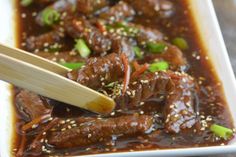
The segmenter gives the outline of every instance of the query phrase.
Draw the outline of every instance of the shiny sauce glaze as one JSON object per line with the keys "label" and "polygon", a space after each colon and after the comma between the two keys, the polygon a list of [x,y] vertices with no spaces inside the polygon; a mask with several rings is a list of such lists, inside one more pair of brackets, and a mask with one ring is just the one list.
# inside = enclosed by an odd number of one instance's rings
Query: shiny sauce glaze
{"label": "shiny sauce glaze", "polygon": [[[218,78],[207,54],[201,43],[186,0],[165,1],[157,15],[152,15],[152,11],[144,8],[134,2],[127,0],[122,1],[114,0],[107,1],[107,5],[96,10],[96,13],[91,14],[89,9],[80,8],[76,17],[66,19],[66,14],[61,12],[60,16],[65,16],[65,20],[54,26],[40,26],[40,22],[36,20],[42,10],[56,1],[50,2],[46,0],[41,0],[26,7],[21,5],[19,0],[17,5],[18,13],[18,47],[59,63],[83,63],[87,60],[74,51],[75,39],[79,37],[85,40],[93,52],[89,57],[96,57],[79,70],[72,71],[64,76],[110,96],[117,102],[117,109],[109,115],[101,116],[43,97],[28,91],[15,87],[14,91],[15,95],[16,122],[13,154],[19,157],[38,156],[75,155],[94,154],[116,152],[131,152],[135,151],[208,146],[227,145],[233,137],[226,140],[215,135],[210,129],[211,124],[217,124],[234,130],[233,122],[225,99],[221,83]],[[104,38],[104,47],[97,47],[86,41],[88,37],[86,33],[80,32],[77,37],[75,32],[64,31],[60,26],[72,22],[86,25],[88,19],[96,28],[92,27],[92,31],[105,29],[96,19],[113,20],[121,17],[117,16],[107,18],[103,13],[121,3],[126,3],[135,11],[126,19],[128,24],[139,29],[148,28],[160,31],[163,35],[162,39],[169,49],[173,48],[175,54],[169,57],[164,55],[155,56],[146,54],[147,50],[137,43],[144,38],[140,38],[136,40],[127,40],[132,45],[139,45],[145,53],[142,60],[124,52],[129,50],[124,48],[115,54],[110,52],[116,49],[105,51],[117,41],[112,41],[112,45]],[[118,78],[123,78],[125,71],[125,61],[129,60],[129,64],[133,67],[133,60],[140,65],[151,64],[151,60],[156,61],[156,57],[171,63],[169,70],[152,73],[147,72],[139,75],[135,75],[124,95],[114,94],[113,85],[118,81],[118,89],[123,87]],[[172,110],[171,104],[167,109],[167,103],[176,103],[180,105],[189,105],[186,117],[189,118],[184,128],[178,128],[178,124],[167,123],[176,115],[165,114],[169,112],[174,113],[179,111]],[[56,50],[51,51],[50,43],[46,42],[37,47],[36,41],[32,47],[36,37],[53,30],[63,33],[53,39],[57,40],[52,44]],[[97,80],[88,80],[83,77],[88,71],[97,66],[97,74],[103,75],[102,70],[98,67],[103,64],[110,66],[106,74],[109,75],[109,79],[102,77]],[[181,51],[172,46],[172,42],[177,36],[186,41],[188,46],[182,50],[184,59],[181,61],[172,59]],[[145,91],[148,87],[144,85],[150,79],[162,85]],[[179,93],[191,98],[175,100]],[[170,94],[174,87],[176,92],[174,96]],[[29,124],[36,119],[37,123]],[[149,3],[152,0],[147,0],[147,8]],[[150,92],[157,92],[151,96]],[[144,94],[138,98],[137,94]],[[80,133],[75,129],[79,127]],[[72,135],[75,137],[69,137],[68,133]],[[28,123],[31,128],[26,128]],[[169,6],[174,8],[168,10]],[[99,45],[100,41],[94,43]],[[133,92],[137,95],[132,96]],[[143,93],[138,92],[141,89]]]}

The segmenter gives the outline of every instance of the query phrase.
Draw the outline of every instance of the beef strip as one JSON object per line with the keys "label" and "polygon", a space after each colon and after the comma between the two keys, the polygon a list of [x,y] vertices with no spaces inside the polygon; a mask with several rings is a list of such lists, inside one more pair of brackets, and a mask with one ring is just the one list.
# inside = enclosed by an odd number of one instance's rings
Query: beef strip
{"label": "beef strip", "polygon": [[53,53],[49,52],[45,52],[41,51],[41,52],[36,53],[37,55],[47,59],[50,60],[51,60],[55,62],[62,62],[60,63],[67,62],[72,63],[83,62],[81,63],[85,62],[85,59],[79,56],[77,52],[72,51],[58,52]]}
{"label": "beef strip", "polygon": [[52,131],[48,136],[48,143],[56,148],[69,148],[79,146],[85,146],[94,143],[98,142],[102,142],[108,139],[111,139],[113,135],[114,136],[124,136],[138,134],[145,134],[145,132],[152,128],[153,123],[153,119],[151,116],[143,115],[138,115],[134,114],[136,115],[123,116],[115,118],[99,119],[96,118],[90,121],[88,121],[84,123],[82,123],[75,127],[73,127],[64,131],[58,130],[60,131]]}
{"label": "beef strip", "polygon": [[124,66],[120,55],[112,53],[104,57],[94,58],[92,58],[88,59],[86,65],[82,68],[78,70],[74,70],[71,72],[67,74],[67,77],[72,80],[79,82],[79,83],[84,85],[93,89],[97,89],[108,83],[119,80],[119,78],[123,77],[124,75]]}
{"label": "beef strip", "polygon": [[92,25],[91,24],[89,21],[83,18],[79,18],[81,19],[76,19],[70,20],[72,19],[67,19],[65,22],[65,29],[68,34],[72,37],[76,39],[81,38],[83,38],[91,49],[95,52],[93,53],[103,53],[111,49],[111,40],[100,32],[97,28]]}
{"label": "beef strip", "polygon": [[57,44],[57,45],[61,45],[60,43],[62,39],[64,36],[64,34],[60,32],[55,30],[56,31],[47,32],[49,33],[42,34],[38,36],[31,36],[28,38],[27,38],[26,42],[26,46],[27,50],[32,52],[34,51],[38,52],[37,51],[48,49],[50,48],[50,46]]}
{"label": "beef strip", "polygon": [[50,113],[51,109],[47,107],[45,103],[40,97],[40,96],[32,92],[25,90],[21,90],[17,95],[15,99],[16,99],[16,105],[20,114],[26,118],[26,121],[30,121],[41,116],[45,114]]}
{"label": "beef strip", "polygon": [[151,41],[163,41],[164,39],[164,37],[163,32],[162,34],[159,30],[147,27],[146,27],[139,25],[133,25],[133,27],[137,27],[139,29],[139,33],[138,33],[136,38],[139,45],[144,45],[146,42]]}
{"label": "beef strip", "polygon": [[115,99],[117,103],[121,109],[126,109],[131,107],[136,106],[141,102],[147,101],[150,98],[155,97],[166,97],[164,113],[165,117],[165,128],[167,132],[178,133],[181,129],[190,128],[196,123],[196,114],[194,110],[194,94],[197,90],[195,83],[192,77],[184,73],[181,73],[169,71],[165,72],[148,73],[144,74],[135,79],[136,80],[131,81],[128,89],[125,95],[119,96]]}
{"label": "beef strip", "polygon": [[187,61],[182,52],[179,48],[173,45],[166,43],[164,44],[168,46],[167,47],[163,53],[158,54],[146,53],[142,61],[139,62],[142,63],[147,63],[148,60],[148,63],[152,63],[156,61],[160,61],[163,60],[168,62],[171,70],[180,70],[185,69],[185,68],[187,65]]}
{"label": "beef strip", "polygon": [[155,73],[148,72],[139,76],[138,78],[135,78],[130,82],[129,87],[126,92],[125,95],[116,95],[119,97],[115,98],[118,108],[121,107],[121,109],[124,109],[131,108],[134,106],[138,106],[140,102],[143,102],[154,96],[165,95],[166,95],[172,90],[173,86],[174,86],[168,73],[165,72]]}
{"label": "beef strip", "polygon": [[76,4],[78,12],[85,14],[91,14],[109,5],[109,1],[107,0],[77,0],[77,4]]}
{"label": "beef strip", "polygon": [[180,68],[187,65],[187,62],[184,56],[182,51],[179,48],[164,41],[164,36],[161,32],[156,29],[140,26],[138,24],[137,28],[139,28],[139,32],[136,38],[139,45],[141,46],[145,46],[147,42],[160,42],[166,45],[167,48],[165,49],[163,53],[158,54],[146,53],[144,59],[142,60],[146,63],[147,60],[150,64],[151,63],[157,60],[164,60],[168,62],[171,66],[171,70],[175,70],[182,69]]}
{"label": "beef strip", "polygon": [[168,0],[134,0],[123,0],[127,2],[132,6],[133,6],[138,13],[148,17],[163,18],[167,18],[171,16],[174,12],[174,6],[172,2]]}
{"label": "beef strip", "polygon": [[122,39],[113,39],[112,46],[112,51],[118,54],[124,53],[128,58],[130,62],[131,61],[134,59],[135,55],[132,45],[132,44],[129,40],[125,38],[120,38]]}
{"label": "beef strip", "polygon": [[59,18],[65,18],[63,17],[68,15],[66,14],[73,14],[76,10],[77,9],[76,6],[78,0],[58,0],[56,1],[52,4],[47,7],[39,13],[36,17],[36,23],[41,26],[44,26],[45,25],[43,21],[43,17],[42,16],[45,9],[52,9],[56,11],[60,14],[61,14],[61,17]]}
{"label": "beef strip", "polygon": [[196,114],[194,110],[194,103],[195,105],[194,99],[194,95],[196,91],[196,86],[194,81],[193,78],[186,74],[182,74],[170,73],[170,76],[172,80],[175,85],[175,88],[169,93],[167,97],[166,102],[164,109],[165,123],[165,128],[167,132],[174,133],[179,133],[182,129],[191,128],[196,122]]}
{"label": "beef strip", "polygon": [[112,22],[117,21],[122,21],[127,19],[131,19],[135,14],[135,13],[134,9],[125,2],[121,1],[117,3],[117,4],[110,8],[105,12],[100,14],[99,16],[100,18],[105,20],[108,21]]}

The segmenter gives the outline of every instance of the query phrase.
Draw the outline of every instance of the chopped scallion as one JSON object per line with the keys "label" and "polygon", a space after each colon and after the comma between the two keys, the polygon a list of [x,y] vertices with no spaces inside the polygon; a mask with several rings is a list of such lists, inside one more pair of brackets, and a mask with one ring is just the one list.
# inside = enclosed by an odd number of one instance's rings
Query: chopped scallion
{"label": "chopped scallion", "polygon": [[168,70],[169,66],[169,64],[165,61],[161,61],[157,62],[150,64],[148,70],[151,72],[161,71]]}
{"label": "chopped scallion", "polygon": [[179,37],[178,37],[174,39],[173,39],[172,43],[182,50],[185,50],[189,48],[187,41],[183,38]]}
{"label": "chopped scallion", "polygon": [[72,69],[72,70],[81,68],[81,67],[85,64],[81,62],[77,63],[69,63],[65,62],[67,63],[62,63],[60,64],[70,69]]}
{"label": "chopped scallion", "polygon": [[164,52],[167,47],[166,44],[162,43],[152,42],[148,42],[147,45],[148,50],[152,53],[160,53]]}
{"label": "chopped scallion", "polygon": [[216,124],[212,124],[214,125],[211,125],[210,129],[215,135],[225,139],[227,140],[228,139],[231,137],[232,137],[233,133],[233,130],[230,129]]}
{"label": "chopped scallion", "polygon": [[34,0],[21,0],[20,4],[25,7],[29,6],[33,1]]}
{"label": "chopped scallion", "polygon": [[91,54],[91,51],[84,40],[82,39],[78,39],[77,41],[76,39],[75,50],[78,51],[80,53],[81,57],[86,58]]}
{"label": "chopped scallion", "polygon": [[134,46],[133,49],[133,50],[135,54],[138,59],[142,59],[143,57],[143,55],[141,50],[138,46]]}
{"label": "chopped scallion", "polygon": [[112,82],[106,85],[104,86],[108,88],[113,88],[117,83],[118,85],[118,82]]}
{"label": "chopped scallion", "polygon": [[43,10],[42,15],[42,21],[45,25],[49,25],[50,26],[59,21],[60,19],[60,13],[52,8],[47,8]]}

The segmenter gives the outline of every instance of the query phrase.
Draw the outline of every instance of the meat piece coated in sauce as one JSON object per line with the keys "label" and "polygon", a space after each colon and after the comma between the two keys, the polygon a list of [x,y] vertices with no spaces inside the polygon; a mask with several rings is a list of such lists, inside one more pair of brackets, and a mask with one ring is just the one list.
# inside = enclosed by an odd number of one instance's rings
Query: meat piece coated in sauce
{"label": "meat piece coated in sauce", "polygon": [[83,18],[77,19],[70,19],[70,18],[66,21],[65,22],[65,29],[68,34],[75,39],[82,38],[84,39],[89,46],[94,52],[95,53],[102,53],[106,52],[111,49],[111,40],[107,37],[102,34],[96,27],[92,26],[90,22]]}
{"label": "meat piece coated in sauce", "polygon": [[83,146],[94,143],[103,141],[112,138],[112,136],[120,136],[120,135],[124,136],[136,134],[143,134],[151,128],[153,124],[153,119],[151,116],[141,115],[132,115],[128,116],[125,116],[114,118],[99,119],[95,118],[93,120],[78,124],[78,126],[64,131],[58,130],[60,131],[52,131],[49,135],[48,140],[48,144],[49,144],[57,148],[69,148],[79,146]]}
{"label": "meat piece coated in sauce", "polygon": [[134,60],[135,56],[134,50],[133,49],[132,44],[129,40],[125,38],[120,38],[122,39],[114,39],[112,43],[112,51],[116,53],[121,54],[123,53],[128,57],[129,61],[130,61]]}
{"label": "meat piece coated in sauce", "polygon": [[[184,56],[182,51],[177,47],[173,45],[169,44],[165,42],[163,43],[167,46],[163,53],[157,54],[150,54],[152,53],[146,54],[146,55],[141,63],[144,61],[148,61],[148,63],[152,63],[158,60],[160,61],[163,60],[168,62],[171,70],[181,70],[186,68],[188,64],[186,58]],[[145,63],[147,62],[143,62]]]}
{"label": "meat piece coated in sauce", "polygon": [[60,14],[60,18],[63,18],[61,17],[68,15],[66,14],[71,14],[75,13],[76,9],[77,0],[58,0],[56,1],[52,4],[42,10],[36,17],[36,23],[41,26],[45,26],[45,22],[44,24],[43,19],[46,17],[43,17],[43,13],[46,9],[50,10],[51,9],[55,11]]}
{"label": "meat piece coated in sauce", "polygon": [[87,62],[85,66],[78,70],[75,70],[67,74],[67,77],[72,80],[79,82],[79,83],[84,85],[93,89],[97,89],[108,83],[113,82],[118,80],[122,77],[124,76],[124,66],[120,55],[112,53],[104,57],[95,58],[91,58],[87,60]]}
{"label": "meat piece coated in sauce", "polygon": [[167,132],[174,133],[178,133],[183,129],[189,128],[193,127],[194,124],[196,124],[196,112],[198,112],[199,111],[195,111],[194,106],[197,105],[194,98],[195,94],[197,94],[197,88],[193,78],[186,74],[170,73],[169,75],[171,79],[175,86],[171,92],[167,96],[165,105],[164,109],[165,121],[165,128]]}
{"label": "meat piece coated in sauce", "polygon": [[109,1],[107,0],[77,0],[77,8],[78,12],[85,14],[91,14],[97,11],[98,10],[103,8],[109,5]]}
{"label": "meat piece coated in sauce", "polygon": [[26,90],[22,90],[17,94],[16,99],[16,105],[21,115],[25,117],[27,121],[30,121],[43,115],[46,114],[50,113],[51,109],[46,107],[45,103],[40,97],[40,96],[32,92]]}
{"label": "meat piece coated in sauce", "polygon": [[126,104],[121,106],[123,109],[126,108],[137,106],[138,106],[140,102],[145,102],[143,101],[147,100],[153,96],[160,95],[167,95],[171,90],[171,89],[173,86],[171,79],[168,74],[168,73],[163,72],[159,73],[153,73],[147,72],[149,73],[143,74],[141,75],[130,82],[129,87],[125,94],[126,95],[119,95],[116,99],[116,103],[117,101],[119,105],[123,103]]}
{"label": "meat piece coated in sauce", "polygon": [[154,18],[167,18],[174,14],[174,7],[173,3],[169,0],[124,0],[127,2],[132,6],[133,6],[138,13],[145,16]]}
{"label": "meat piece coated in sauce", "polygon": [[134,9],[125,2],[123,1],[118,2],[117,4],[110,8],[105,12],[100,14],[99,17],[107,21],[113,22],[117,21],[121,21],[126,20],[132,18],[135,14],[135,13]]}
{"label": "meat piece coated in sauce", "polygon": [[182,51],[177,47],[164,41],[164,36],[161,32],[156,29],[140,26],[138,25],[137,27],[139,28],[139,32],[136,38],[139,45],[144,47],[147,42],[158,42],[162,43],[166,45],[166,50],[165,48],[164,52],[155,54],[150,53],[146,53],[144,59],[142,59],[146,62],[147,61],[150,63],[154,62],[156,60],[164,60],[168,62],[171,66],[171,69],[174,70],[178,70],[187,65],[187,62],[184,56]]}
{"label": "meat piece coated in sauce", "polygon": [[[175,133],[179,133],[180,130],[193,127],[197,120],[196,115],[194,108],[195,104],[194,100],[194,96],[197,92],[196,85],[192,77],[186,74],[176,72],[169,71],[165,72],[147,73],[140,76],[131,82],[127,91],[124,96],[119,96],[116,98],[116,102],[121,105],[122,108],[127,108],[137,106],[142,102],[144,102],[153,97],[161,97],[165,98],[165,108],[163,112],[165,116],[165,128],[167,132]],[[122,105],[123,102],[126,105]]]}
{"label": "meat piece coated in sauce", "polygon": [[64,36],[64,34],[60,32],[55,30],[56,31],[47,32],[49,33],[42,34],[38,36],[31,36],[28,38],[27,38],[26,42],[26,46],[27,50],[32,52],[34,51],[38,51],[46,49],[49,49],[52,45],[56,44],[60,45],[60,43],[62,39]]}
{"label": "meat piece coated in sauce", "polygon": [[163,33],[161,33],[158,29],[154,29],[152,28],[146,27],[139,25],[133,25],[139,29],[139,33],[138,33],[136,38],[139,45],[143,45],[149,41],[162,41],[164,40],[164,36]]}

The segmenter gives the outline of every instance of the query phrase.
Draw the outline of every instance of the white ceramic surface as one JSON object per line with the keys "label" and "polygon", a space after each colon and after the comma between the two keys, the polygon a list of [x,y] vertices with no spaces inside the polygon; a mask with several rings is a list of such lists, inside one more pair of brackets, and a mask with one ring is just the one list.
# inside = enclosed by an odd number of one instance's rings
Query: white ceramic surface
{"label": "white ceramic surface", "polygon": [[[2,81],[0,81],[0,156],[3,157],[10,157],[11,146],[12,140],[11,140],[13,132],[13,128],[14,124],[13,120],[12,111],[13,111],[11,103],[12,103],[12,96],[10,91],[11,87],[9,84]],[[0,42],[13,46],[14,46],[15,42],[14,43],[15,28],[13,7],[14,5],[12,1],[10,0],[0,0]]]}
{"label": "white ceramic surface", "polygon": [[[236,121],[236,84],[233,72],[224,43],[217,20],[211,0],[189,0],[191,3],[191,8],[194,13],[197,24],[201,34],[202,39],[208,51],[208,54],[213,62],[219,77],[222,82],[227,102],[231,111],[235,123]],[[191,156],[211,154],[229,153],[236,152],[236,142],[234,139],[229,145],[225,146],[206,147],[198,148],[175,149],[132,152],[117,153],[94,155],[88,155],[95,157],[122,157],[120,156],[129,157],[154,157],[161,156],[159,157],[168,156]],[[13,123],[13,119],[11,115],[13,112],[11,107],[12,99],[11,100],[10,86],[6,83],[0,81],[0,147],[0,157],[10,157],[10,148],[12,129],[14,125]],[[13,6],[10,0],[0,0],[0,8],[1,12],[0,17],[0,42],[6,43],[10,45],[14,45],[14,34],[13,11]]]}

